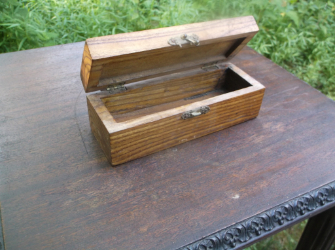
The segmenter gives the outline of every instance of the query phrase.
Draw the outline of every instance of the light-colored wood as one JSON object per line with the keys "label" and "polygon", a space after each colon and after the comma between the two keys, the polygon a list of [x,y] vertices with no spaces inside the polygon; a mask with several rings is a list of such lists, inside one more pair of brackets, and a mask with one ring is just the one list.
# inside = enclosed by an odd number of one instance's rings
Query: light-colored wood
{"label": "light-colored wood", "polygon": [[111,142],[111,150],[112,164],[115,165],[119,164],[180,144],[223,129],[254,118],[258,115],[264,92],[262,89],[258,91],[221,102],[210,105],[211,111],[207,114],[187,120],[181,120],[181,113],[155,122],[149,123],[111,134],[110,138]]}
{"label": "light-colored wood", "polygon": [[[107,85],[119,82],[132,82],[149,78],[155,75],[159,76],[164,73],[178,71],[187,68],[192,68],[206,63],[220,61],[226,61],[236,54],[258,31],[258,26],[252,16],[243,17],[212,21],[151,30],[128,33],[88,39],[86,41],[81,70],[81,75],[85,91],[89,92],[97,90],[105,89]],[[186,44],[181,47],[168,44],[170,38],[181,36],[184,34],[194,34],[198,35],[200,42],[199,46]]]}
{"label": "light-colored wood", "polygon": [[218,81],[223,75],[224,70],[217,70],[204,73],[202,69],[202,74],[198,73],[191,76],[186,75],[180,78],[168,80],[160,84],[156,84],[133,89],[131,89],[125,93],[121,93],[109,96],[103,99],[104,102],[109,111],[115,114],[119,114],[152,106],[175,101],[191,96],[204,93],[213,90],[218,83]]}
{"label": "light-colored wood", "polygon": [[103,103],[102,103],[98,101],[91,100],[91,102],[87,101],[88,108],[88,112],[90,123],[91,130],[98,141],[107,158],[109,162],[112,162],[111,156],[110,151],[111,153],[111,146],[109,133],[104,125],[103,121],[108,119],[108,118],[112,119],[110,116],[109,112],[103,112],[105,109]]}
{"label": "light-colored wood", "polygon": [[[209,81],[204,85],[197,85],[184,95],[175,93],[177,100],[172,96],[168,99],[160,98],[170,91],[155,91],[163,89],[179,79],[175,79],[165,82],[161,82],[156,85],[149,84],[131,91],[112,95],[104,93],[88,95],[88,106],[97,116],[90,116],[91,123],[99,122],[109,132],[98,136],[99,143],[108,143],[103,148],[105,152],[110,148],[110,154],[108,158],[112,165],[117,165],[179,144],[240,123],[256,117],[260,108],[265,88],[258,82],[232,64],[227,64],[221,68],[228,67],[234,74],[235,79],[230,79],[229,75],[225,76],[221,69],[211,71],[180,79],[183,84],[188,79],[200,79],[209,77]],[[193,99],[186,98],[201,93],[215,89],[220,78],[224,80],[221,84],[225,86],[225,81],[230,80],[230,86],[238,85],[241,81],[246,85],[240,89],[226,93],[213,93]],[[181,115],[187,111],[196,109],[202,106],[209,106],[211,110],[206,114],[186,120],[181,119]],[[148,106],[138,105],[142,108],[136,108],[136,104],[149,99],[154,96],[153,101]],[[143,95],[141,100],[141,90]]]}
{"label": "light-colored wood", "polygon": [[[85,91],[103,90],[87,97],[90,123],[93,133],[99,142],[109,161],[114,166],[179,144],[257,117],[260,108],[265,90],[264,86],[227,61],[236,55],[259,30],[253,16],[243,17],[206,22],[95,38],[86,40],[81,69],[81,77]],[[170,38],[180,37],[184,34],[199,36],[200,46],[187,42],[181,47],[167,43]],[[197,110],[204,106],[209,107],[209,112],[186,120],[182,118],[183,113]],[[107,86],[123,83],[123,87],[114,92],[108,92]]]}

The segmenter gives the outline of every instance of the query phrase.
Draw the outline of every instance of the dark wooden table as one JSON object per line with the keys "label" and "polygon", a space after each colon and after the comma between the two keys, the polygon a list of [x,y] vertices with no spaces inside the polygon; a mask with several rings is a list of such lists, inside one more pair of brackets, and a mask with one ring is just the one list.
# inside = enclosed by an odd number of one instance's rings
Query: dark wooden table
{"label": "dark wooden table", "polygon": [[[266,86],[265,96],[258,118],[230,128],[131,162],[114,168],[110,166],[90,130],[85,97],[79,75],[83,47],[84,43],[71,44],[5,54],[0,55],[0,194],[3,234],[7,250],[18,249],[157,249],[239,249],[300,221],[320,213],[318,221],[320,225],[314,231],[330,232],[330,226],[320,222],[331,220],[320,216],[332,216],[327,211],[335,205],[335,103],[302,81],[249,48],[244,49],[232,62]],[[323,233],[313,238],[306,232],[309,241],[331,243],[332,235]]]}

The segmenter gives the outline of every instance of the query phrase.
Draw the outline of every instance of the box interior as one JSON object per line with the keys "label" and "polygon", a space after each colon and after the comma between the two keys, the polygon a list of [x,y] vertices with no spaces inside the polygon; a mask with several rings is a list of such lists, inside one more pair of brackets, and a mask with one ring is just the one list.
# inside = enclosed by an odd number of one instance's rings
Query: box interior
{"label": "box interior", "polygon": [[207,99],[213,97],[235,91],[252,86],[252,85],[230,68],[225,65],[216,65],[209,70],[202,68],[196,69],[170,75],[159,77],[125,85],[127,89],[125,92],[111,95],[101,98],[106,107],[113,117],[116,122],[124,122],[148,115],[175,108]]}

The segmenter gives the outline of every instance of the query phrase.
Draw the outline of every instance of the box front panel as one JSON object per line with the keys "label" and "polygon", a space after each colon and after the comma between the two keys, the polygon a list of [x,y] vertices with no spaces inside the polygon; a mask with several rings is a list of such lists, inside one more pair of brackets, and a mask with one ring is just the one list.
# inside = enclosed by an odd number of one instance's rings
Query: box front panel
{"label": "box front panel", "polygon": [[121,131],[110,134],[111,148],[112,164],[115,165],[139,158],[167,148],[186,142],[240,123],[255,118],[258,114],[262,101],[264,93],[263,89],[210,105],[210,112],[191,118],[185,120],[181,118],[182,114],[180,114]]}

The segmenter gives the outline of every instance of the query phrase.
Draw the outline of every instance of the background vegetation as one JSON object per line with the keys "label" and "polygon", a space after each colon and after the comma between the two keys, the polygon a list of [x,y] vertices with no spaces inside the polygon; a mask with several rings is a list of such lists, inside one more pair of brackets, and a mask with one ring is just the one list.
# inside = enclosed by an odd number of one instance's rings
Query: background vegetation
{"label": "background vegetation", "polygon": [[[54,0],[0,0],[0,53],[8,52],[82,41],[90,37],[162,27],[229,17],[252,15],[256,18],[260,31],[248,45],[335,100],[335,65],[335,5],[333,0],[216,0]],[[249,250],[264,249],[293,249],[302,231],[305,221],[291,229],[287,230],[249,248]]]}
{"label": "background vegetation", "polygon": [[335,100],[335,73],[335,35],[335,5],[333,0],[233,0],[111,0],[0,0],[0,53],[81,41],[90,37],[162,27],[234,16],[252,15],[256,18],[261,30],[249,44],[253,48]]}

